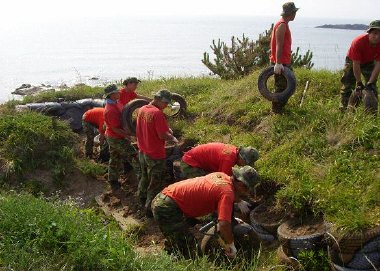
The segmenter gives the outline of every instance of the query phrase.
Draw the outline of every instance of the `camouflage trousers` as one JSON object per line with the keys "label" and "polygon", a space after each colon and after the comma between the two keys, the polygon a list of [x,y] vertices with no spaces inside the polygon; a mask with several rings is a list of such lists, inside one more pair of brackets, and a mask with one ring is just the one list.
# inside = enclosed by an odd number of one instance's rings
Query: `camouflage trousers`
{"label": "camouflage trousers", "polygon": [[113,188],[120,186],[118,182],[119,177],[120,173],[124,168],[124,163],[126,159],[132,166],[137,178],[140,178],[141,174],[141,170],[140,165],[138,159],[138,153],[128,140],[124,139],[119,139],[107,137],[107,140],[109,147],[110,158],[109,161],[108,180]]}
{"label": "camouflage trousers", "polygon": [[187,221],[187,217],[183,213],[174,200],[167,196],[161,193],[159,193],[152,202],[152,210],[155,221],[157,222],[161,231],[167,240],[165,244],[165,250],[170,253],[180,252],[184,257],[188,258],[196,256],[198,252],[198,248],[197,241],[194,236],[189,230],[189,225]]}
{"label": "camouflage trousers", "polygon": [[[285,90],[287,86],[287,82],[286,78],[282,75],[274,74],[275,87],[275,91],[276,93],[281,92]],[[287,103],[288,99],[284,101],[272,102],[272,111],[275,113],[281,113],[283,109],[283,108]],[[292,70],[291,66],[289,65],[284,65],[283,63],[284,68],[285,66]],[[273,63],[272,63],[273,65],[275,64]]]}
{"label": "camouflage trousers", "polygon": [[200,168],[190,166],[188,164],[181,160],[175,160],[173,164],[174,169],[174,173],[176,180],[184,180],[197,177],[204,176],[208,174],[208,172]]}
{"label": "camouflage trousers", "polygon": [[139,160],[141,168],[141,175],[138,187],[138,195],[141,201],[145,201],[145,208],[150,210],[152,201],[155,196],[163,189],[166,175],[167,171],[166,170],[166,160],[164,159],[158,160],[152,159],[148,156],[141,152],[139,152]]}
{"label": "camouflage trousers", "polygon": [[[340,92],[341,94],[341,103],[340,107],[343,109],[347,108],[348,103],[351,93],[355,90],[356,86],[356,79],[354,75],[353,69],[353,65],[352,61],[348,58],[346,58],[344,67],[343,74],[340,80],[342,84]],[[366,82],[369,80],[373,70],[375,66],[375,64],[373,61],[368,63],[360,65],[362,75],[364,76]],[[376,89],[375,94],[375,96],[378,97],[378,94]],[[374,83],[376,86],[376,81]]]}
{"label": "camouflage trousers", "polygon": [[92,124],[83,120],[82,122],[83,130],[86,136],[85,143],[85,153],[86,157],[91,157],[93,154],[94,139],[96,132],[96,127]]}

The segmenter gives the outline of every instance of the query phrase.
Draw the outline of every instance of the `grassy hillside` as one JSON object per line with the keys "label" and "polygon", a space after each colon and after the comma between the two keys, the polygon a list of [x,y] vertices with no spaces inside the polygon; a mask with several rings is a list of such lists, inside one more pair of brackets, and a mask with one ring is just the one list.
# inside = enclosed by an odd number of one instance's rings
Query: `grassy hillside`
{"label": "grassy hillside", "polygon": [[[380,152],[380,118],[366,115],[360,107],[356,113],[341,113],[338,109],[339,100],[340,74],[326,71],[312,71],[297,69],[295,73],[298,81],[296,93],[290,100],[283,115],[273,115],[270,111],[271,104],[258,93],[257,86],[258,71],[241,80],[227,81],[211,78],[171,78],[141,82],[138,92],[149,96],[161,88],[167,88],[186,97],[189,111],[186,118],[171,121],[171,125],[182,137],[195,139],[200,143],[219,141],[240,145],[252,145],[260,150],[261,157],[256,166],[262,177],[284,184],[284,188],[277,193],[278,203],[288,205],[299,214],[323,213],[327,220],[343,231],[358,230],[380,224]],[[167,255],[156,255],[141,257],[131,250],[133,240],[130,236],[126,238],[114,226],[102,225],[101,218],[90,210],[82,212],[74,207],[22,195],[3,193],[0,198],[0,266],[12,266],[16,270],[25,269],[27,263],[36,258],[38,262],[32,270],[39,270],[65,266],[70,270],[108,269],[113,270],[187,270],[209,270],[211,264],[202,259],[196,262],[179,261],[174,263]],[[41,166],[50,161],[59,174],[59,165],[65,161],[70,166],[74,155],[73,146],[76,138],[62,122],[53,123],[50,118],[36,114],[15,114],[11,109],[16,102],[10,102],[0,108],[0,167],[4,177],[4,164],[21,172]],[[64,92],[48,93],[26,98],[23,102],[55,101],[59,97],[74,99],[90,97],[99,98],[102,94],[102,88],[78,87]],[[273,251],[257,255],[258,260],[238,266],[235,270],[253,270],[267,267],[276,263]],[[96,241],[104,251],[100,257],[92,257],[97,250],[94,245],[88,245],[90,251],[85,255],[88,266],[81,266],[82,259],[78,260],[83,248],[76,243],[91,244]],[[52,250],[44,250],[44,237],[39,235],[53,224],[53,233]],[[311,82],[303,104],[299,106],[303,90],[307,80]],[[37,145],[48,146],[43,154],[35,154]],[[85,217],[83,223],[75,224],[77,215]],[[20,218],[13,227],[14,216],[6,215],[13,212]],[[39,217],[43,221],[30,223],[34,217]],[[4,236],[14,236],[15,239],[4,239]],[[88,227],[94,227],[90,233],[87,237]],[[52,125],[59,128],[52,132]],[[75,243],[67,248],[72,239]],[[65,228],[74,227],[75,232]],[[8,257],[6,252],[16,255]],[[124,256],[128,261],[122,260],[116,264]],[[64,240],[55,238],[60,238],[62,232]],[[18,258],[23,259],[16,265]]]}

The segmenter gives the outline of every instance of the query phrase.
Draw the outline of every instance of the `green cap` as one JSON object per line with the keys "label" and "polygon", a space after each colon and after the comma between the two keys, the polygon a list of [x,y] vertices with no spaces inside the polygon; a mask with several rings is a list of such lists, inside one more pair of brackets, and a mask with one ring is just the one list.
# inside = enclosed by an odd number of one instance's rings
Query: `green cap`
{"label": "green cap", "polygon": [[299,9],[300,8],[296,8],[294,2],[288,2],[284,4],[283,3],[282,9],[283,7],[283,10],[281,14],[281,16],[288,16],[292,15],[298,11]]}
{"label": "green cap", "polygon": [[109,97],[110,95],[114,93],[118,93],[119,91],[116,85],[114,84],[110,85],[109,85],[104,89],[104,93],[103,98],[105,98],[105,99]]}
{"label": "green cap", "polygon": [[127,85],[129,83],[139,83],[142,81],[140,80],[135,77],[131,77],[127,78],[127,79],[123,81],[123,85]]}
{"label": "green cap", "polygon": [[367,31],[368,34],[372,29],[380,29],[380,20],[376,20],[371,22]]}
{"label": "green cap", "polygon": [[239,147],[239,153],[238,151],[239,157],[243,159],[247,165],[251,165],[256,161],[259,159],[259,152],[254,148],[250,146],[246,147]]}
{"label": "green cap", "polygon": [[165,89],[158,91],[154,96],[154,98],[159,99],[163,102],[168,103],[168,104],[171,103],[172,96],[171,92]]}
{"label": "green cap", "polygon": [[249,190],[253,190],[256,184],[259,182],[260,178],[257,172],[253,167],[249,166],[245,166],[243,167],[236,167],[232,168],[232,172],[235,179],[244,183],[249,189]]}

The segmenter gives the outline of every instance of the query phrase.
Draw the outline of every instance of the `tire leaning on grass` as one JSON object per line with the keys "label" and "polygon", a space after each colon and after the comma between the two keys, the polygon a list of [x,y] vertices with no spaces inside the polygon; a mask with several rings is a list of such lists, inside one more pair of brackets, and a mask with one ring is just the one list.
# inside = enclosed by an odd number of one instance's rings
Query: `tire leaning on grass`
{"label": "tire leaning on grass", "polygon": [[270,77],[274,75],[274,66],[270,66],[261,72],[258,79],[258,87],[259,91],[263,97],[264,97],[268,100],[274,102],[286,102],[289,98],[294,92],[296,88],[296,79],[294,74],[292,70],[289,68],[285,66],[283,71],[282,74],[285,78],[287,82],[287,86],[285,90],[281,92],[273,92],[268,89],[267,82]]}
{"label": "tire leaning on grass", "polygon": [[134,115],[135,111],[142,107],[143,106],[149,104],[149,101],[142,99],[134,99],[124,106],[123,110],[122,111],[122,127],[129,133],[133,135],[137,134],[136,133],[136,120],[133,115]]}
{"label": "tire leaning on grass", "polygon": [[180,95],[176,93],[172,93],[172,101],[164,111],[167,116],[170,117],[175,117],[184,116],[185,113],[187,109],[187,103],[185,99]]}

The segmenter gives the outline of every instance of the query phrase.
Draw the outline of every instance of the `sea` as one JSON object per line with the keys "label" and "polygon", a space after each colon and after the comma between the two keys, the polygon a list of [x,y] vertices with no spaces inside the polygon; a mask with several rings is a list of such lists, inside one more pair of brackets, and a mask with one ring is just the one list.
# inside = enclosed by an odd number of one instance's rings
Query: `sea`
{"label": "sea", "polygon": [[[160,78],[192,76],[209,76],[209,71],[201,62],[204,52],[210,53],[210,59],[214,57],[210,48],[212,41],[220,39],[229,44],[232,36],[241,38],[243,34],[253,40],[257,39],[259,34],[270,28],[271,24],[279,19],[276,17],[222,16],[204,17],[172,17],[148,16],[146,17],[123,17],[83,18],[60,20],[41,20],[30,22],[15,22],[0,26],[0,102],[20,98],[10,93],[22,84],[58,86],[64,84],[70,86],[80,83],[92,85],[102,85],[131,76],[135,76],[145,80]],[[292,31],[293,49],[300,47],[301,53],[311,50],[313,54],[314,69],[338,70],[342,68],[347,50],[353,38],[364,32],[362,31],[314,28],[322,24],[369,23],[364,20],[346,20],[330,18],[304,18],[300,17],[289,24]]]}

